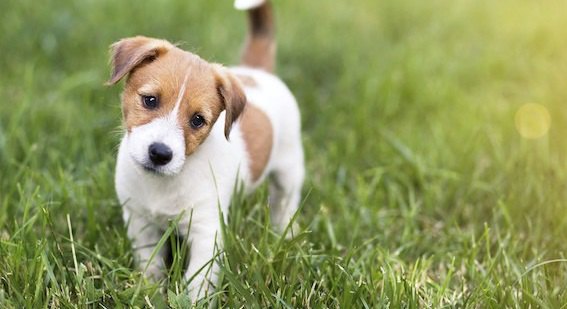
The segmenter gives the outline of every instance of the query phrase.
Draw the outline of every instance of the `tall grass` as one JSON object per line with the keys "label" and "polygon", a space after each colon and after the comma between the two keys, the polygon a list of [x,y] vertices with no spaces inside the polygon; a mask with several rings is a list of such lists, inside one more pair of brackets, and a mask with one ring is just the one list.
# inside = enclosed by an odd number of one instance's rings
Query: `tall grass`
{"label": "tall grass", "polygon": [[[303,233],[291,241],[283,241],[270,230],[266,188],[248,198],[236,196],[226,228],[220,287],[209,300],[225,307],[498,307],[563,307],[567,301],[567,241],[567,104],[567,2],[555,0],[532,1],[368,0],[334,1],[312,0],[308,1],[276,1],[279,48],[278,73],[296,94],[301,107],[308,174],[299,221]],[[121,38],[138,34],[169,39],[209,60],[229,64],[236,63],[245,28],[244,16],[225,1],[6,1],[0,2],[0,157],[0,308],[84,307],[183,307],[189,305],[181,278],[183,261],[175,259],[166,288],[145,280],[135,268],[113,187],[113,171],[120,124],[119,89],[102,86],[109,74],[107,46]],[[537,103],[548,111],[552,122],[548,132],[538,139],[523,139],[515,125],[516,112],[526,103]]]}

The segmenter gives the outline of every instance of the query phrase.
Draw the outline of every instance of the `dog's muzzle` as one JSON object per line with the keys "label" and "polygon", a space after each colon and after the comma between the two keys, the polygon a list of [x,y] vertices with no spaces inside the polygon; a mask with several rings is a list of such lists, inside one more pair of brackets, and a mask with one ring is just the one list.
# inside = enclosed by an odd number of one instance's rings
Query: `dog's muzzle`
{"label": "dog's muzzle", "polygon": [[172,160],[173,154],[171,148],[166,145],[162,143],[153,143],[149,146],[148,151],[149,157],[152,163],[156,166],[162,166],[168,164]]}

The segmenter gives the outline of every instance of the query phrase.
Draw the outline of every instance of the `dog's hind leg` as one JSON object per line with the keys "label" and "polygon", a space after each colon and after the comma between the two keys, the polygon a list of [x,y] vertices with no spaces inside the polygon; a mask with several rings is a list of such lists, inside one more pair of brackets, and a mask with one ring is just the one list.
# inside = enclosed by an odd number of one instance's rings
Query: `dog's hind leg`
{"label": "dog's hind leg", "polygon": [[[287,157],[284,164],[279,164],[274,170],[271,175],[269,187],[270,203],[271,221],[274,227],[278,232],[283,233],[286,229],[297,210],[301,199],[301,192],[304,178],[303,151],[299,147],[292,155]],[[286,237],[292,237],[297,231],[297,225],[293,224],[288,230]]]}

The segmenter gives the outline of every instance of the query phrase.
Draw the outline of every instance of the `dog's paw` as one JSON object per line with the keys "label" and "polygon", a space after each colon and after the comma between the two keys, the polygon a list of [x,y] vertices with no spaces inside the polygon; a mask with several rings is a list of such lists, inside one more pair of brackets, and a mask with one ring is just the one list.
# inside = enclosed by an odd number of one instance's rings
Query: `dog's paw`
{"label": "dog's paw", "polygon": [[286,240],[288,240],[292,239],[299,234],[300,230],[299,224],[297,222],[293,222],[290,226],[281,224],[276,224],[275,223],[274,228],[278,234],[283,235]]}
{"label": "dog's paw", "polygon": [[145,278],[146,278],[151,281],[156,282],[157,282],[164,278],[164,269],[160,265],[150,264],[152,265],[148,265],[148,267],[142,270]]}

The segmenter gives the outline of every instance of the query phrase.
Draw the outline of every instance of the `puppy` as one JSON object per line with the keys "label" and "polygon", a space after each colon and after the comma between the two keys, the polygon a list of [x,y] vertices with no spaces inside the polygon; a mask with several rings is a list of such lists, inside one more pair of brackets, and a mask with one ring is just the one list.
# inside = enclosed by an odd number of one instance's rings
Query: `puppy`
{"label": "puppy", "polygon": [[254,0],[237,0],[236,7],[248,9],[249,31],[244,47],[240,66],[231,68],[208,62],[194,54],[183,50],[167,41],[139,36],[120,40],[111,46],[112,73],[108,84],[115,84],[127,76],[121,99],[124,131],[118,154],[115,179],[116,189],[138,264],[148,277],[159,279],[164,275],[164,260],[167,250],[161,248],[153,257],[156,246],[169,222],[180,217],[179,231],[188,231],[190,249],[189,262],[184,278],[189,281],[188,291],[193,302],[204,296],[217,284],[218,266],[215,261],[216,248],[221,247],[220,222],[226,218],[235,186],[241,184],[249,194],[268,177],[269,185],[271,220],[276,230],[283,233],[298,207],[304,175],[304,158],[300,132],[300,115],[295,98],[281,80],[272,74],[275,58],[274,25],[270,2]]}

